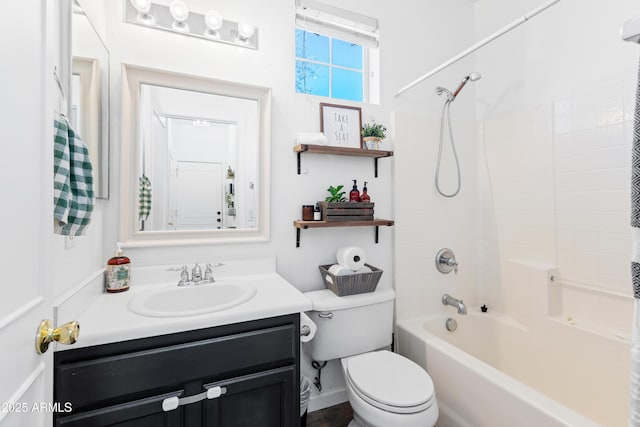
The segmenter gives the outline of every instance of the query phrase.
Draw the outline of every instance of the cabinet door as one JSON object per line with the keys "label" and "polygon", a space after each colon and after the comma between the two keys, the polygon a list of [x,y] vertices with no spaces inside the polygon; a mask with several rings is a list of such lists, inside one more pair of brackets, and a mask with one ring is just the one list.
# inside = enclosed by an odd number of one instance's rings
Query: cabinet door
{"label": "cabinet door", "polygon": [[206,401],[204,405],[205,427],[288,427],[299,426],[299,400],[299,380],[296,376],[296,365],[281,368],[235,378],[216,383],[205,385],[206,388],[217,386],[225,387],[226,391],[220,398]]}
{"label": "cabinet door", "polygon": [[74,427],[179,427],[186,425],[183,423],[184,415],[183,407],[165,413],[162,408],[162,403],[164,399],[175,396],[180,396],[183,391],[172,393],[164,394],[121,404],[106,407],[95,410],[83,412],[66,417],[56,417],[55,426]]}

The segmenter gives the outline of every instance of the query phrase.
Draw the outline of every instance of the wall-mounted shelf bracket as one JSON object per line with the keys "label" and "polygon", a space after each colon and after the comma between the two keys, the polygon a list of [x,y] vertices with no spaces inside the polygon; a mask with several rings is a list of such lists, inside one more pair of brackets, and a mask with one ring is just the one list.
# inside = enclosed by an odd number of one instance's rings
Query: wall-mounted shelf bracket
{"label": "wall-mounted shelf bracket", "polygon": [[379,226],[394,226],[394,220],[380,219],[373,219],[375,220],[357,221],[311,221],[295,220],[293,224],[296,229],[296,248],[300,247],[301,237],[301,230],[311,228],[320,228],[343,227],[354,227],[371,226],[375,227],[375,243],[379,243]]}

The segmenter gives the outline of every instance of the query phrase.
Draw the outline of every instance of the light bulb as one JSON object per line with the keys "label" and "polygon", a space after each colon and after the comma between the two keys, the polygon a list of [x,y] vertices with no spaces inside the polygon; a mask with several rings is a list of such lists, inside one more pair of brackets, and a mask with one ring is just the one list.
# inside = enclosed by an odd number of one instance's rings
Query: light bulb
{"label": "light bulb", "polygon": [[135,9],[141,14],[145,14],[149,12],[151,7],[151,0],[130,0],[130,2]]}
{"label": "light bulb", "polygon": [[181,31],[189,31],[189,27],[185,22],[189,15],[189,11],[187,5],[183,1],[179,0],[174,0],[169,5],[170,14],[174,18],[174,22],[172,26],[174,30]]}
{"label": "light bulb", "polygon": [[149,25],[153,25],[155,22],[155,18],[149,13],[151,8],[151,0],[129,0],[132,5],[138,12],[136,19],[140,22]]}
{"label": "light bulb", "polygon": [[223,23],[223,19],[220,13],[214,10],[209,10],[211,11],[206,12],[204,16],[205,23],[208,29],[205,33],[208,37],[215,38],[219,38],[218,30],[222,27]]}
{"label": "light bulb", "polygon": [[251,37],[255,32],[255,27],[250,23],[246,21],[243,21],[238,23],[238,28],[237,26],[238,34],[239,36],[242,41],[245,41]]}

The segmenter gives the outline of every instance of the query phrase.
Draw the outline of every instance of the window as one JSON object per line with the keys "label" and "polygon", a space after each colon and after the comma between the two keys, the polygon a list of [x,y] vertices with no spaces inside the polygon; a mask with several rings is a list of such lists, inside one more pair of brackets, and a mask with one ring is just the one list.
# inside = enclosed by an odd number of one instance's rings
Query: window
{"label": "window", "polygon": [[366,74],[364,69],[365,59],[364,61],[365,49],[360,45],[296,28],[296,92],[362,102],[364,99]]}

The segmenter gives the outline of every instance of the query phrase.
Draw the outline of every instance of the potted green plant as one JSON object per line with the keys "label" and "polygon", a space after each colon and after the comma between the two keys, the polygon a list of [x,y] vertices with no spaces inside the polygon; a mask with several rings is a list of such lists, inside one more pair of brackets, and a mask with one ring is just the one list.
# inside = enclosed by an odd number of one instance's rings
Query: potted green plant
{"label": "potted green plant", "polygon": [[325,202],[342,202],[346,201],[345,197],[344,196],[345,192],[341,191],[344,187],[343,185],[339,185],[336,187],[331,186],[326,190],[331,194],[325,198]]}
{"label": "potted green plant", "polygon": [[371,123],[367,123],[363,125],[361,133],[364,142],[367,149],[378,149],[380,141],[386,137],[386,133],[387,128],[383,125],[372,121]]}

